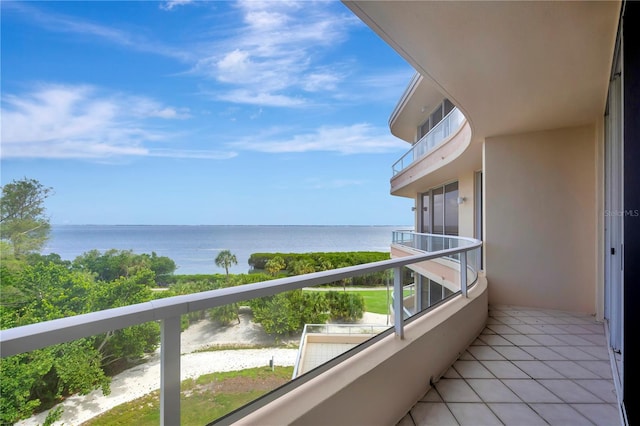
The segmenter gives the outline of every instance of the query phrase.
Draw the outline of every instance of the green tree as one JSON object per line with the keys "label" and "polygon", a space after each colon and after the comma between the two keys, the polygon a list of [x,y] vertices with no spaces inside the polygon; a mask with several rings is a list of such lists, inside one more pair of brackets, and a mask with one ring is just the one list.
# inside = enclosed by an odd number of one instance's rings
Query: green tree
{"label": "green tree", "polygon": [[361,294],[344,292],[328,291],[325,295],[329,306],[330,314],[333,319],[351,322],[358,320],[363,317],[365,306],[364,298]]}
{"label": "green tree", "polygon": [[254,315],[254,321],[261,324],[266,332],[280,337],[295,332],[301,331],[305,324],[310,323],[317,324],[326,322],[329,317],[329,306],[324,294],[320,292],[304,292],[300,290],[294,290],[273,296],[251,300],[250,305]]}
{"label": "green tree", "polygon": [[122,277],[134,276],[138,272],[144,270],[151,270],[154,274],[155,278],[150,283],[151,286],[155,286],[157,280],[164,284],[176,268],[175,262],[171,259],[163,256],[159,256],[153,251],[151,255],[147,254],[136,254],[131,250],[120,250],[112,249],[108,250],[103,253],[95,249],[84,253],[76,258],[72,264],[73,268],[77,270],[90,272],[96,274],[96,278],[101,281],[112,281]]}
{"label": "green tree", "polygon": [[290,263],[289,268],[293,275],[301,275],[309,273],[315,272],[315,268],[313,264],[310,260],[304,259],[300,259]]}
{"label": "green tree", "polygon": [[237,265],[238,263],[236,256],[232,254],[230,250],[221,250],[215,259],[216,266],[224,268],[228,280],[229,274],[229,268],[233,265]]}
{"label": "green tree", "polygon": [[[105,393],[109,393],[109,379],[107,375],[111,364],[119,360],[133,360],[156,349],[159,339],[159,326],[155,321],[42,349],[0,360],[0,424],[12,423],[36,410],[45,409],[60,401],[62,397],[75,393],[85,394],[100,387]],[[140,269],[135,274],[106,282],[96,282],[94,273],[71,269],[55,256],[41,256],[38,262],[35,256],[28,258],[37,263],[30,264],[22,260],[22,268],[18,270],[0,266],[0,317],[2,329],[152,300],[153,296],[150,286],[154,278],[154,272],[148,269]]]}
{"label": "green tree", "polygon": [[24,178],[20,180],[15,180],[1,188],[0,205],[0,239],[10,241],[15,256],[19,257],[27,253],[40,250],[48,238],[50,230],[49,220],[46,216],[44,202],[52,193],[52,188],[46,187],[36,180]]}
{"label": "green tree", "polygon": [[[72,342],[53,346],[0,360],[0,414],[0,424],[12,423],[36,410],[50,407],[64,396],[78,392],[84,394],[101,387],[105,393],[109,393],[109,381],[102,368],[102,355],[96,345],[96,337],[90,337]],[[21,270],[12,270],[0,266],[0,292],[3,296],[0,306],[0,316],[2,329],[83,313],[89,306],[87,298],[96,284],[90,275],[70,270],[63,265],[41,261],[34,265],[25,264]]]}
{"label": "green tree", "polygon": [[286,264],[283,258],[279,256],[277,256],[268,260],[265,265],[265,268],[268,273],[274,276],[275,276],[282,270],[286,267]]}
{"label": "green tree", "polygon": [[174,273],[177,267],[175,263],[171,258],[164,256],[158,256],[156,252],[152,252],[150,256],[146,254],[140,255],[149,259],[149,268],[155,273],[156,277],[156,283],[159,285],[167,285],[169,277]]}
{"label": "green tree", "polygon": [[236,303],[232,303],[218,307],[209,309],[209,318],[213,321],[215,321],[221,325],[228,325],[235,321],[240,325],[239,309],[239,305]]}
{"label": "green tree", "polygon": [[334,269],[334,267],[331,261],[327,259],[323,258],[321,258],[317,260],[319,263],[317,269],[319,271],[325,271],[329,270]]}

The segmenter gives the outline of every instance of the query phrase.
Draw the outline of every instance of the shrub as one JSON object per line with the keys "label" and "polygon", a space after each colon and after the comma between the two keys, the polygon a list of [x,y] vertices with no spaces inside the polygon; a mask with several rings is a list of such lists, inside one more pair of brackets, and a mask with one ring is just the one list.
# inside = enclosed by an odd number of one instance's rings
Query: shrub
{"label": "shrub", "polygon": [[365,307],[364,298],[361,294],[331,291],[330,291],[325,296],[328,304],[331,316],[334,319],[346,321],[354,321],[363,317]]}

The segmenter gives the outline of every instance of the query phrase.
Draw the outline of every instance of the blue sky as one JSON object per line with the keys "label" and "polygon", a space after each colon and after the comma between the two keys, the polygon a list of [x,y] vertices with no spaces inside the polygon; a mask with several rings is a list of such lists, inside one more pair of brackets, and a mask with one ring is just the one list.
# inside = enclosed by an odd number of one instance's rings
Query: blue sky
{"label": "blue sky", "polygon": [[411,225],[413,201],[388,195],[391,166],[410,146],[389,134],[388,119],[414,70],[343,5],[334,1],[213,2],[180,0],[165,2],[17,2],[1,1],[1,184],[25,177],[36,179],[56,192],[45,204],[53,224],[224,224]]}

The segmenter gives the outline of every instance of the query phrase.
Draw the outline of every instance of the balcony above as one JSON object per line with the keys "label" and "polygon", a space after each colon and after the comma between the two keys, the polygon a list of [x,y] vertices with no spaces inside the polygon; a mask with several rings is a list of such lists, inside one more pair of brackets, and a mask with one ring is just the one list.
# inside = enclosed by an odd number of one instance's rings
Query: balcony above
{"label": "balcony above", "polygon": [[392,134],[397,137],[411,144],[415,143],[416,137],[416,129],[429,118],[429,114],[440,104],[445,96],[428,80],[418,73],[415,73],[391,114],[389,120],[389,127]]}
{"label": "balcony above", "polygon": [[458,109],[454,109],[451,113],[418,142],[399,160],[392,167],[393,176],[390,181],[390,192],[394,195],[415,198],[416,194],[449,180],[454,180],[458,178],[459,173],[471,170],[479,170],[482,166],[482,147],[480,143],[472,143],[472,138],[470,125]]}
{"label": "balcony above", "polygon": [[426,155],[437,148],[441,144],[448,140],[461,129],[462,125],[467,121],[461,111],[455,108],[425,135],[411,147],[412,148],[393,164],[392,168],[393,176],[395,176]]}

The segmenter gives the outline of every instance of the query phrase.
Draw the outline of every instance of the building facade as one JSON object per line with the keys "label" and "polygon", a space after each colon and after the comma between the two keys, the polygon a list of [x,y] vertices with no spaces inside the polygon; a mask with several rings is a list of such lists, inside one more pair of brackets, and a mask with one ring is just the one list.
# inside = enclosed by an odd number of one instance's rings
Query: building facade
{"label": "building facade", "polygon": [[[390,132],[411,144],[410,151],[392,167],[391,194],[415,199],[415,228],[419,232],[477,237],[484,242],[483,264],[488,284],[489,304],[523,306],[589,313],[605,323],[619,397],[630,423],[638,420],[637,391],[634,382],[636,353],[631,330],[637,318],[640,209],[640,136],[638,132],[638,50],[635,46],[639,5],[633,2],[384,2],[349,1],[345,4],[418,71],[390,117]],[[455,111],[461,111],[463,119],[455,117]]]}

